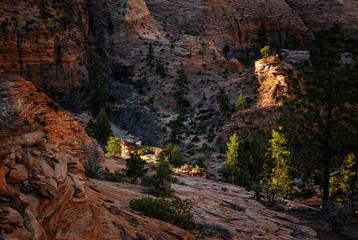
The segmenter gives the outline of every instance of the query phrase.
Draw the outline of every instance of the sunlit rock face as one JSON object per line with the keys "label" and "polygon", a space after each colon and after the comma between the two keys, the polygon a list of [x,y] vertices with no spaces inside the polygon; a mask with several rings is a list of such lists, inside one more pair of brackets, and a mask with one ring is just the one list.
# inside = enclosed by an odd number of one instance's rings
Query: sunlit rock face
{"label": "sunlit rock face", "polygon": [[68,93],[79,90],[88,79],[87,72],[85,65],[85,48],[87,40],[89,24],[89,15],[86,9],[85,1],[81,0],[77,0],[68,2],[58,1],[17,1],[6,0],[1,1],[0,16],[0,74],[3,76],[18,75],[23,77],[32,82],[51,97],[55,98],[59,98]]}
{"label": "sunlit rock face", "polygon": [[72,202],[82,202],[86,200],[86,191],[83,161],[87,157],[86,146],[96,145],[95,141],[89,138],[81,126],[67,115],[61,108],[43,93],[38,92],[32,83],[18,76],[14,77],[7,77],[0,79],[0,129],[0,214],[2,219],[1,226],[6,229],[4,239],[14,238],[21,239],[43,239],[52,238],[54,229],[66,206]]}

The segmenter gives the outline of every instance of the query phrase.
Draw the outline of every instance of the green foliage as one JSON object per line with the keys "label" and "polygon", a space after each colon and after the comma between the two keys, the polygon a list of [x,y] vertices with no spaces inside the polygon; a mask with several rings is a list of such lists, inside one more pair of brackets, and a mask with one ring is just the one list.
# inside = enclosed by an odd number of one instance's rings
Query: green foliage
{"label": "green foliage", "polygon": [[182,201],[179,197],[171,201],[163,199],[143,198],[141,199],[132,199],[130,202],[130,206],[134,211],[138,211],[150,217],[159,219],[172,224],[181,228],[189,230],[198,228],[193,219],[192,207],[189,203]]}
{"label": "green foliage", "polygon": [[331,172],[335,166],[341,166],[341,158],[336,158],[339,153],[350,151],[354,145],[352,136],[347,132],[357,128],[358,111],[356,107],[358,100],[358,60],[356,57],[351,65],[346,65],[341,62],[342,52],[345,42],[345,38],[340,24],[334,24],[330,29],[320,31],[314,40],[310,52],[310,59],[302,64],[301,68],[304,79],[294,78],[289,82],[290,84],[288,93],[289,97],[285,100],[281,110],[283,114],[280,121],[284,131],[289,137],[295,140],[293,143],[298,151],[296,156],[301,156],[300,161],[296,165],[303,177],[311,177],[314,172],[320,173],[322,177],[323,201],[324,207],[328,201],[330,184],[329,181]]}
{"label": "green foliage", "polygon": [[166,190],[168,187],[170,190],[170,184],[173,180],[173,171],[170,167],[170,163],[165,159],[164,155],[160,155],[157,161],[158,164],[153,166],[152,169],[153,170],[155,171],[154,178],[155,179],[154,183],[154,187],[157,189]]}
{"label": "green foliage", "polygon": [[257,34],[258,36],[257,42],[260,48],[261,48],[265,47],[268,43],[267,36],[267,32],[266,28],[265,23],[261,23],[260,29],[259,29]]}
{"label": "green foliage", "polygon": [[127,178],[128,176],[131,180],[131,182],[135,182],[136,181],[147,173],[148,169],[145,169],[145,167],[146,161],[141,159],[140,155],[137,153],[131,153],[130,156],[130,158],[126,159],[126,170]]}
{"label": "green foliage", "polygon": [[96,119],[96,123],[92,120],[90,120],[85,130],[89,136],[95,138],[100,144],[104,146],[107,142],[110,137],[113,136],[113,130],[112,132],[111,126],[104,108],[102,108]]}
{"label": "green foliage", "polygon": [[107,146],[105,147],[106,151],[107,151],[106,156],[112,156],[117,154],[121,154],[121,140],[120,138],[110,137],[109,138],[107,142]]}
{"label": "green foliage", "polygon": [[223,48],[222,51],[223,56],[226,57],[228,56],[226,55],[230,52],[230,48],[228,43],[226,43]]}
{"label": "green foliage", "polygon": [[167,74],[167,72],[166,68],[165,68],[163,63],[162,60],[158,59],[156,59],[155,64],[156,69],[155,67],[155,69],[156,73],[160,75],[162,77],[160,78],[165,78]]}
{"label": "green foliage", "polygon": [[272,160],[268,154],[269,142],[266,133],[261,129],[257,129],[253,134],[251,138],[240,141],[238,140],[238,136],[235,134],[230,137],[230,142],[226,144],[228,145],[227,157],[227,161],[225,162],[225,166],[231,176],[231,179],[233,183],[249,188],[252,184],[261,180],[270,175],[272,167]]}
{"label": "green foliage", "polygon": [[196,163],[198,167],[199,166],[201,168],[202,168],[206,169],[207,167],[205,163],[205,158],[203,156],[199,156],[197,159]]}
{"label": "green foliage", "polygon": [[107,175],[108,180],[112,182],[116,182],[120,183],[123,182],[122,176],[123,175],[117,172],[114,173],[108,173],[108,177]]}
{"label": "green foliage", "polygon": [[149,47],[146,59],[147,65],[152,65],[154,58],[154,53],[152,44],[150,44]]}
{"label": "green foliage", "polygon": [[235,105],[235,110],[240,110],[244,109],[248,107],[248,105],[246,101],[243,97],[243,94],[241,93],[238,100],[237,101]]}
{"label": "green foliage", "polygon": [[217,102],[219,105],[221,112],[225,114],[226,116],[229,113],[230,109],[230,103],[229,98],[225,90],[221,88],[219,91],[218,95],[216,97]]}
{"label": "green foliage", "polygon": [[177,107],[179,110],[183,110],[189,107],[190,107],[190,102],[187,100],[185,96],[188,95],[189,89],[188,84],[190,83],[188,79],[188,77],[183,68],[179,72],[178,78],[175,81],[176,86],[176,90],[174,94],[174,98],[176,102]]}
{"label": "green foliage", "polygon": [[90,86],[91,94],[89,100],[89,107],[92,111],[94,116],[97,116],[100,110],[104,107],[106,103],[113,103],[115,99],[114,98],[113,94],[109,92],[106,85],[108,81],[106,73],[106,68],[102,61],[100,56],[97,53],[95,47],[90,47],[87,51],[87,57],[88,67],[90,79],[90,83],[89,88]]}
{"label": "green foliage", "polygon": [[140,156],[143,156],[147,154],[147,152],[146,148],[143,148],[139,150],[138,153]]}
{"label": "green foliage", "polygon": [[225,163],[225,167],[233,174],[239,171],[239,153],[238,155],[239,147],[239,139],[237,134],[235,132],[230,138],[230,142],[227,142],[228,151],[226,153],[227,157],[227,161]]}
{"label": "green foliage", "polygon": [[183,165],[182,155],[177,147],[172,145],[173,144],[169,144],[166,148],[167,151],[168,149],[168,159],[170,163],[171,164],[176,167],[179,167]]}
{"label": "green foliage", "polygon": [[133,66],[127,66],[120,63],[121,64],[115,64],[113,68],[112,69],[112,73],[114,80],[121,82],[121,83],[130,84],[132,83],[133,73]]}
{"label": "green foliage", "polygon": [[200,142],[200,138],[198,136],[194,136],[192,139],[192,142]]}
{"label": "green foliage", "polygon": [[272,155],[273,162],[274,166],[272,173],[271,181],[274,186],[280,191],[279,194],[282,198],[291,199],[292,195],[293,188],[289,170],[290,166],[290,151],[286,148],[287,140],[281,132],[283,127],[278,127],[280,129],[272,131],[272,139],[269,141],[271,145],[269,149]]}
{"label": "green foliage", "polygon": [[270,46],[266,45],[265,47],[261,48],[260,52],[261,52],[262,59],[265,59],[269,57],[271,53],[271,49]]}
{"label": "green foliage", "polygon": [[344,202],[348,200],[356,205],[352,208],[358,208],[358,163],[354,154],[350,153],[345,159],[341,168],[339,172],[334,175],[330,177],[330,198],[339,204],[343,204]]}

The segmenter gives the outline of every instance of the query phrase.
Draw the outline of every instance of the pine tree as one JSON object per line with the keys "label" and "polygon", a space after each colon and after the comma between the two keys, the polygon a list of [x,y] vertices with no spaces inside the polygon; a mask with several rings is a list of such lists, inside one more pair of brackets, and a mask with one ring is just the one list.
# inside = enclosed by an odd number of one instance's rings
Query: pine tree
{"label": "pine tree", "polygon": [[219,105],[221,112],[225,114],[226,116],[229,113],[230,109],[230,102],[228,96],[225,91],[225,90],[221,88],[219,91],[218,95],[217,95],[216,99]]}
{"label": "pine tree", "polygon": [[230,48],[228,44],[228,43],[226,43],[223,48],[222,51],[223,56],[226,57],[228,56],[226,55],[230,52]]}
{"label": "pine tree", "polygon": [[[329,199],[330,180],[330,174],[334,166],[341,165],[339,155],[348,149],[352,140],[351,135],[347,132],[357,127],[358,78],[357,57],[352,65],[345,65],[341,62],[342,52],[345,41],[345,37],[340,24],[334,24],[330,29],[320,31],[312,44],[309,61],[305,61],[302,66],[303,80],[299,78],[292,78],[289,88],[289,97],[284,102],[282,109],[283,114],[280,122],[283,127],[285,132],[293,139],[299,154],[302,156],[300,166],[304,165],[309,173],[317,172],[322,176],[323,202],[324,210]],[[299,170],[303,173],[303,168]]]}
{"label": "pine tree", "polygon": [[109,138],[107,142],[106,151],[107,151],[106,156],[112,156],[117,154],[121,154],[121,140],[120,138],[110,137]]}
{"label": "pine tree", "polygon": [[290,151],[286,148],[287,140],[284,135],[279,131],[282,131],[282,127],[279,127],[278,131],[272,130],[272,138],[270,141],[271,145],[269,149],[271,151],[274,167],[272,171],[272,175],[271,182],[276,188],[280,190],[279,195],[285,198],[292,198],[292,192],[293,188],[289,172],[290,158]]}
{"label": "pine tree", "polygon": [[352,153],[345,158],[342,166],[340,170],[339,174],[334,174],[330,179],[330,198],[337,202],[341,204],[345,201],[349,199],[350,202],[353,203],[353,209],[358,208],[358,162],[356,159],[355,155]]}
{"label": "pine tree", "polygon": [[154,58],[154,53],[152,44],[150,44],[149,47],[146,60],[147,61],[147,65],[152,65]]}
{"label": "pine tree", "polygon": [[100,144],[104,146],[107,142],[109,138],[109,137],[113,136],[113,132],[111,128],[110,121],[109,123],[108,117],[104,109],[105,108],[102,108],[96,119],[96,122],[93,122],[93,120],[90,120],[85,130],[89,136],[95,138]]}
{"label": "pine tree", "polygon": [[269,142],[266,134],[263,129],[257,129],[253,134],[251,138],[240,141],[239,142],[237,133],[230,137],[230,143],[227,143],[229,150],[227,153],[227,161],[225,162],[225,166],[229,171],[232,178],[232,182],[235,184],[249,188],[250,188],[252,184],[258,182],[269,175],[272,168],[271,158],[268,155]]}
{"label": "pine tree", "polygon": [[235,132],[230,138],[230,142],[226,143],[228,148],[228,151],[226,152],[227,158],[227,160],[224,165],[225,165],[225,168],[229,170],[230,174],[232,175],[236,174],[239,170],[239,158],[238,154],[239,146],[239,141],[238,136]]}
{"label": "pine tree", "polygon": [[167,151],[168,149],[168,159],[170,163],[171,164],[176,167],[179,167],[183,165],[182,157],[180,152],[178,148],[177,147],[172,145],[173,144],[169,144],[166,149]]}
{"label": "pine tree", "polygon": [[109,82],[106,73],[106,67],[102,61],[101,58],[94,47],[90,47],[87,52],[88,70],[89,70],[90,82],[89,86],[91,91],[91,95],[89,99],[89,107],[92,111],[94,116],[97,116],[99,112],[104,106],[107,103],[113,103],[115,99],[113,94],[108,91],[106,84]]}
{"label": "pine tree", "polygon": [[[160,189],[164,184],[165,186],[165,181],[170,182],[174,181],[173,180],[173,171],[170,167],[170,163],[165,159],[164,155],[161,154],[157,160],[157,162],[158,164],[153,166],[152,169],[152,170],[156,171],[154,175],[154,179],[155,179],[154,183],[154,187],[157,189]],[[170,184],[168,187],[170,188]]]}
{"label": "pine tree", "polygon": [[146,161],[141,159],[140,155],[139,154],[135,152],[130,154],[130,158],[126,159],[126,171],[127,177],[129,177],[132,183],[136,181],[147,173],[148,169],[145,169],[145,167]]}
{"label": "pine tree", "polygon": [[237,110],[241,110],[247,108],[248,106],[247,102],[246,101],[243,97],[243,94],[241,93],[238,100],[237,101],[235,105],[235,109]]}
{"label": "pine tree", "polygon": [[185,96],[188,95],[189,89],[188,84],[190,83],[188,79],[188,77],[183,68],[179,72],[178,78],[175,81],[175,83],[177,87],[176,91],[174,94],[174,98],[176,102],[177,106],[179,110],[183,110],[186,108],[190,107],[190,103],[186,98]]}

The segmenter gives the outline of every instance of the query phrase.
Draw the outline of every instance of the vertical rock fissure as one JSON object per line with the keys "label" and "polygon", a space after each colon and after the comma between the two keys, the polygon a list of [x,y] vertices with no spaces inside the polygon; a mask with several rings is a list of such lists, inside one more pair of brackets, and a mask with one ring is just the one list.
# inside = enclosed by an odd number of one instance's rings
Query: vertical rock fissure
{"label": "vertical rock fissure", "polygon": [[297,13],[297,14],[305,25],[312,33],[315,37],[316,35],[315,31],[311,28],[307,22],[302,16],[296,9],[292,3],[290,2],[288,1],[290,0],[284,0],[289,7]]}

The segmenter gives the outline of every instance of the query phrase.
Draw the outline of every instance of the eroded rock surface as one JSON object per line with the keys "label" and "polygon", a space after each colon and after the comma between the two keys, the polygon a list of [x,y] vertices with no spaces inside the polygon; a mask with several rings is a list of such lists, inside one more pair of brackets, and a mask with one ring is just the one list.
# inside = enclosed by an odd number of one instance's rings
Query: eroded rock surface
{"label": "eroded rock surface", "polygon": [[[136,239],[137,234],[140,233],[150,239],[316,239],[316,234],[314,230],[301,224],[297,218],[267,209],[263,205],[252,199],[252,194],[240,187],[229,184],[185,176],[178,176],[180,183],[171,185],[175,191],[175,196],[179,197],[193,205],[194,217],[197,223],[202,225],[201,231],[186,231],[164,222],[149,218],[131,210],[129,206],[130,199],[147,197],[147,189],[137,184],[119,183],[110,183],[91,179],[87,180],[89,201],[83,204],[74,204],[66,210],[56,229],[56,238],[86,239],[94,236],[98,239],[109,239],[115,234],[122,239]],[[112,171],[119,170],[124,164],[124,159],[107,159],[112,163],[108,165]],[[304,233],[300,236],[291,236],[294,225]],[[71,222],[69,216],[77,221]],[[118,164],[113,164],[114,160]]]}
{"label": "eroded rock surface", "polygon": [[0,190],[0,207],[1,223],[3,238],[8,239],[14,238],[21,239],[43,239],[52,238],[54,229],[66,206],[72,201],[82,202],[86,200],[86,192],[84,170],[82,162],[86,155],[85,146],[95,144],[94,140],[89,138],[81,126],[67,115],[61,108],[44,94],[37,91],[33,84],[20,77],[9,77],[1,79],[0,92]]}

